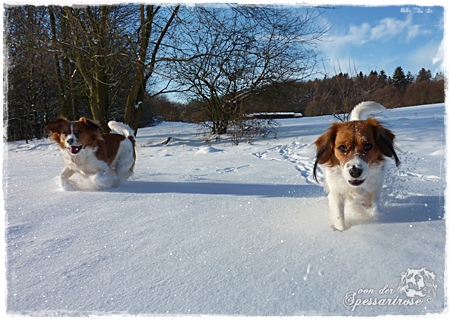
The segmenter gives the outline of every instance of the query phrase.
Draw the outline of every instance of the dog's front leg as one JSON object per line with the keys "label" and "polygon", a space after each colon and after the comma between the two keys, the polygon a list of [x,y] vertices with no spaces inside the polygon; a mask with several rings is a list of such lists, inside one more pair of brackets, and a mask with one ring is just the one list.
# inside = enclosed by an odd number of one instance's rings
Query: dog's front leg
{"label": "dog's front leg", "polygon": [[69,182],[69,178],[76,172],[71,169],[67,167],[65,167],[60,176],[61,181],[68,182]]}
{"label": "dog's front leg", "polygon": [[377,220],[378,219],[380,215],[379,196],[379,191],[377,195],[377,192],[373,197],[374,200],[369,209],[369,218],[370,216],[373,220]]}
{"label": "dog's front leg", "polygon": [[107,189],[111,188],[113,184],[114,180],[114,174],[107,168],[105,169],[100,171],[91,176],[90,179],[92,182],[93,187],[98,190]]}
{"label": "dog's front leg", "polygon": [[65,167],[61,174],[60,174],[58,183],[62,189],[67,190],[73,190],[77,189],[76,185],[70,180],[70,177],[76,172],[71,169],[67,167]]}
{"label": "dog's front leg", "polygon": [[345,229],[344,207],[344,200],[342,196],[331,193],[329,193],[328,197],[332,220],[333,220],[333,227],[335,230],[344,231]]}

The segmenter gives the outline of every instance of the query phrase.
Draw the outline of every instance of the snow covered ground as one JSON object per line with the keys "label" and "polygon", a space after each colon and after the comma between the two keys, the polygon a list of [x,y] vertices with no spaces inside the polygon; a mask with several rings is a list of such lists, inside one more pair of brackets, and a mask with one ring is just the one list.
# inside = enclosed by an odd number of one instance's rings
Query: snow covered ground
{"label": "snow covered ground", "polygon": [[[167,123],[140,130],[137,140],[138,158],[134,176],[118,188],[104,191],[62,191],[54,181],[64,166],[58,147],[46,139],[30,143],[18,142],[5,144],[3,185],[6,214],[7,294],[7,314],[40,316],[123,315],[223,315],[246,316],[325,315],[368,316],[390,314],[416,314],[441,313],[446,309],[445,282],[445,255],[446,233],[444,216],[445,152],[444,104],[390,110],[383,114],[382,122],[396,133],[401,164],[398,169],[391,158],[382,198],[384,213],[378,221],[356,221],[349,230],[338,232],[332,230],[327,201],[323,189],[311,179],[315,150],[313,142],[333,121],[331,116],[281,120],[277,138],[257,139],[253,143],[234,146],[226,139],[207,145],[198,137],[196,127],[186,123]],[[414,277],[405,286],[401,285],[402,275]],[[174,137],[168,145],[160,145],[169,136]]]}

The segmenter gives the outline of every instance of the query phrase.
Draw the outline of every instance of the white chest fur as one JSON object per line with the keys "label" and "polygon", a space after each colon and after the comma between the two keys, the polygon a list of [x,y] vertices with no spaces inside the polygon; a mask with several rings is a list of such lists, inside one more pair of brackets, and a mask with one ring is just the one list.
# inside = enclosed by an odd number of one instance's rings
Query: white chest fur
{"label": "white chest fur", "polygon": [[74,155],[67,149],[62,151],[63,157],[66,167],[76,172],[79,172],[84,175],[94,174],[98,172],[107,172],[109,169],[107,163],[98,159],[95,154],[96,148],[86,147],[81,150],[78,154]]}

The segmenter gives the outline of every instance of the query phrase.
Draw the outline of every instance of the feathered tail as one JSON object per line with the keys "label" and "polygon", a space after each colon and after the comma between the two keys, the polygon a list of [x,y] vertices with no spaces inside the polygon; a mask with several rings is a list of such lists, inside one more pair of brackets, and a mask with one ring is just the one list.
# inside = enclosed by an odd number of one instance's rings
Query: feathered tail
{"label": "feathered tail", "polygon": [[132,129],[126,124],[119,122],[113,121],[109,121],[108,124],[109,128],[114,131],[123,135],[127,137],[131,137],[134,138],[134,134]]}
{"label": "feathered tail", "polygon": [[357,105],[352,111],[350,115],[350,120],[353,121],[361,120],[365,120],[366,117],[372,113],[377,112],[381,112],[386,110],[386,108],[382,105],[376,102],[370,101],[366,101]]}

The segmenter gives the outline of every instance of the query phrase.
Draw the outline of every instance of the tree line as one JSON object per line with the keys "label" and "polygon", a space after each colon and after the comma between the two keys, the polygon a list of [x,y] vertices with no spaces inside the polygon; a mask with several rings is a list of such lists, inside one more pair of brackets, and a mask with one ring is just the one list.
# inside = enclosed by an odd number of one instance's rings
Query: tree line
{"label": "tree line", "polygon": [[414,77],[410,71],[405,74],[402,67],[398,66],[395,70],[392,76],[387,76],[383,69],[380,72],[372,71],[366,76],[361,72],[352,74],[339,72],[340,73],[330,78],[325,78],[321,80],[317,79],[306,84],[310,99],[304,105],[304,116],[312,116],[328,114],[341,114],[345,117],[351,110],[354,106],[362,101],[376,101],[382,104],[388,108],[396,108],[401,107],[444,102],[445,98],[444,85],[444,77],[442,73],[438,73],[434,78],[431,75],[431,71],[423,68]]}
{"label": "tree line", "polygon": [[[257,112],[287,112],[300,113],[304,116],[334,115],[341,120],[345,120],[352,108],[362,101],[376,101],[384,105],[388,108],[393,108],[445,102],[445,82],[444,75],[440,72],[432,76],[431,71],[423,68],[414,76],[411,72],[404,73],[402,67],[397,67],[391,77],[382,70],[378,72],[374,70],[367,74],[360,72],[347,73],[340,72],[332,76],[326,76],[305,81],[291,81],[280,83],[276,83],[263,87],[251,95],[242,105],[241,110],[243,114],[251,114]],[[194,101],[188,104],[172,104],[171,114],[163,114],[163,110],[158,111],[163,118],[177,121],[198,122],[204,121],[206,116],[202,111],[201,102]]]}
{"label": "tree line", "polygon": [[[159,119],[170,121],[186,121],[204,124],[211,134],[226,134],[231,124],[235,127],[245,120],[245,114],[257,112],[292,111],[308,116],[331,114],[345,114],[356,104],[363,100],[375,100],[390,108],[444,101],[444,79],[442,73],[432,77],[430,70],[421,69],[415,77],[398,67],[392,76],[387,76],[384,71],[372,71],[367,76],[355,70],[344,72],[337,70],[334,75],[311,80],[319,62],[317,44],[329,30],[329,26],[321,24],[322,8],[299,7],[222,5],[216,6],[151,5],[75,6],[5,6],[7,68],[6,103],[7,140],[42,138],[45,123],[59,116],[75,119],[85,115],[99,122],[107,132],[107,122],[112,119],[127,123],[137,132],[138,128],[150,125]],[[184,102],[173,102],[171,94],[176,94]]]}

